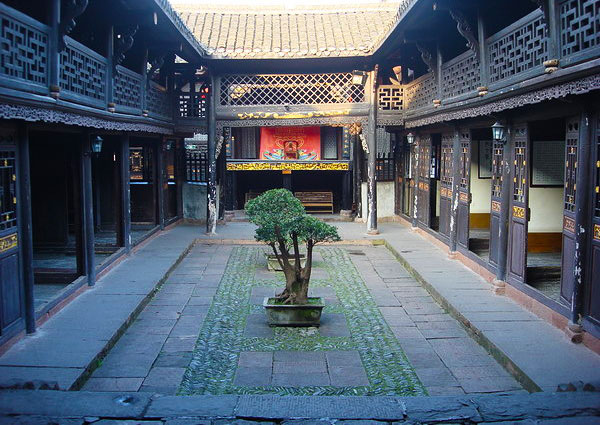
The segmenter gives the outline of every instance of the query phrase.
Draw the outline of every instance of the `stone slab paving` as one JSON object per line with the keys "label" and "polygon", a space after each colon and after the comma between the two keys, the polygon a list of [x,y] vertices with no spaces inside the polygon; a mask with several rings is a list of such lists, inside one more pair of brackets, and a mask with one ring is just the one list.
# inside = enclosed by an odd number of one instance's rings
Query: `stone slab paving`
{"label": "stone slab paving", "polygon": [[131,391],[154,392],[164,394],[175,394],[190,362],[199,333],[223,273],[232,248],[232,246],[196,244],[169,276],[164,284],[108,354],[83,387],[86,391]]}
{"label": "stone slab paving", "polygon": [[192,396],[165,396],[124,392],[119,393],[7,390],[0,394],[0,425],[37,424],[83,425],[92,423],[103,425],[256,425],[282,424],[293,425],[415,425],[422,424],[471,425],[475,423],[482,425],[595,425],[600,423],[600,394],[586,392],[455,396],[437,397],[330,397],[306,396],[302,397],[214,395]]}
{"label": "stone slab paving", "polygon": [[[0,385],[4,386],[34,380],[54,381],[63,390],[75,388],[86,374],[120,334],[137,310],[192,243],[198,232],[198,227],[178,226],[159,234],[104,276],[91,288],[84,292],[39,328],[34,335],[24,337],[0,357]],[[130,389],[133,383],[129,382],[123,387]]]}

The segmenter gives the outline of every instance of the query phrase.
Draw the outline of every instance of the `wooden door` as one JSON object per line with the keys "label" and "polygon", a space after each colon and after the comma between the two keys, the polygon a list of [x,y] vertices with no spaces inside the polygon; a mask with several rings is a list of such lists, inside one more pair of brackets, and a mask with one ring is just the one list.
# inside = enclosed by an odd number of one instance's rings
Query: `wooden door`
{"label": "wooden door", "polygon": [[529,145],[529,137],[527,124],[515,125],[511,155],[512,160],[511,209],[509,213],[509,226],[508,279],[513,282],[526,282],[527,258],[527,248],[528,226],[529,163],[528,159]]}
{"label": "wooden door", "polygon": [[22,326],[24,309],[23,304],[23,295],[20,283],[19,256],[19,241],[17,217],[17,169],[16,146],[12,144],[4,143],[0,139],[0,337],[11,332],[17,327]]}
{"label": "wooden door", "polygon": [[562,272],[561,281],[561,298],[570,305],[574,286],[574,275],[573,271],[574,267],[575,243],[575,201],[577,161],[579,138],[579,117],[574,117],[567,120],[566,127],[565,160],[564,191],[563,214],[562,247],[562,254],[561,268]]}
{"label": "wooden door", "polygon": [[589,288],[585,305],[587,314],[598,324],[600,324],[600,116],[597,115],[592,122],[593,130],[592,134],[593,168],[593,185],[591,185],[589,198],[592,204],[591,234],[590,250],[588,255],[587,280]]}
{"label": "wooden door", "polygon": [[460,246],[467,250],[469,246],[470,202],[471,198],[470,189],[471,146],[470,130],[464,129],[459,132],[460,141],[459,184],[459,189],[457,223],[457,241]]}
{"label": "wooden door", "polygon": [[417,213],[418,221],[426,227],[430,227],[430,176],[431,154],[431,135],[427,135],[422,137],[419,144],[418,175],[418,188],[418,200]]}
{"label": "wooden door", "polygon": [[[504,162],[504,151],[505,145],[503,141],[493,141],[492,164],[492,179],[491,196],[490,219],[489,262],[494,266],[498,266],[498,250],[500,225],[501,221],[500,217],[502,206],[502,178]],[[504,206],[507,208],[510,206]]]}
{"label": "wooden door", "polygon": [[454,137],[453,133],[442,134],[441,149],[441,159],[440,182],[441,187],[440,194],[440,205],[439,228],[439,233],[447,237],[450,237],[450,219],[452,211],[451,207],[452,203],[453,167],[453,143]]}

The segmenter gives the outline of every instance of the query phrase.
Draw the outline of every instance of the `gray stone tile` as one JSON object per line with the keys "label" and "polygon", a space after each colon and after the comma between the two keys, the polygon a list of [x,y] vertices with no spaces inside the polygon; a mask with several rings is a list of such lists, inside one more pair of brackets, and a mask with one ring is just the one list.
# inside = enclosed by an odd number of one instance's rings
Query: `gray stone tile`
{"label": "gray stone tile", "polygon": [[196,337],[169,337],[162,348],[162,352],[169,353],[178,352],[193,351],[195,347],[196,343]]}
{"label": "gray stone tile", "polygon": [[397,326],[390,326],[390,327],[395,336],[400,339],[409,338],[422,338],[423,336],[419,330],[415,327]]}
{"label": "gray stone tile", "polygon": [[186,368],[170,367],[153,367],[150,371],[148,375],[144,380],[142,385],[152,387],[171,387],[173,386],[178,387],[185,373]]}
{"label": "gray stone tile", "polygon": [[213,296],[192,296],[189,300],[187,304],[189,306],[209,306],[211,305],[213,300]]}
{"label": "gray stone tile", "polygon": [[204,317],[207,315],[210,305],[205,304],[201,305],[196,305],[188,304],[184,309],[181,314],[184,316],[199,316]]}
{"label": "gray stone tile", "polygon": [[149,372],[156,358],[158,353],[150,355],[134,354],[125,354],[113,356],[110,355],[104,359],[102,365],[94,372],[93,377],[140,377],[145,378]]}
{"label": "gray stone tile", "polygon": [[158,367],[172,367],[187,368],[192,358],[192,352],[186,351],[180,352],[160,353],[153,366]]}
{"label": "gray stone tile", "polygon": [[418,315],[424,315],[443,314],[444,310],[435,302],[431,301],[432,302],[417,302],[407,303],[409,302],[402,303],[402,306],[405,310],[409,316]]}
{"label": "gray stone tile", "polygon": [[458,386],[426,386],[427,391],[430,396],[449,396],[464,395],[465,393],[462,387]]}
{"label": "gray stone tile", "polygon": [[272,369],[269,367],[254,367],[239,367],[237,368],[234,380],[234,385],[239,386],[247,386],[251,387],[260,386],[265,386],[270,385],[271,379]]}
{"label": "gray stone tile", "polygon": [[462,378],[457,380],[466,393],[483,393],[500,392],[516,390],[520,390],[522,387],[511,377],[495,377],[473,378]]}
{"label": "gray stone tile", "polygon": [[321,318],[321,322],[319,328],[319,332],[322,336],[331,337],[350,337],[350,331],[348,328],[346,319],[344,314],[340,314],[324,313]]}
{"label": "gray stone tile", "polygon": [[271,369],[273,361],[273,352],[240,352],[238,362],[238,367],[241,368],[245,367],[250,368],[266,368]]}
{"label": "gray stone tile", "polygon": [[414,369],[421,382],[426,386],[460,386],[457,380],[447,368],[443,367],[439,367],[437,368],[420,368]]}
{"label": "gray stone tile", "polygon": [[327,365],[324,358],[322,361],[314,361],[308,362],[308,361],[297,363],[299,362],[285,362],[275,361],[273,364],[273,373],[279,374],[300,373],[327,373]]}
{"label": "gray stone tile", "polygon": [[246,321],[246,326],[244,330],[244,336],[249,338],[251,337],[270,338],[274,335],[273,330],[269,325],[266,317],[264,313],[259,313],[257,314],[251,314],[247,316]]}
{"label": "gray stone tile", "polygon": [[291,362],[295,363],[310,362],[314,362],[325,361],[325,352],[317,352],[295,351],[275,351],[273,354],[273,362]]}
{"label": "gray stone tile", "polygon": [[330,385],[329,375],[326,373],[299,373],[297,370],[295,373],[281,374],[273,374],[272,376],[271,385],[275,386],[292,387],[317,386],[325,386]]}
{"label": "gray stone tile", "polygon": [[85,384],[82,389],[84,391],[95,391],[124,392],[122,391],[130,392],[134,392],[138,391],[143,382],[144,378],[103,378],[91,377]]}
{"label": "gray stone tile", "polygon": [[326,360],[329,368],[338,367],[349,367],[354,368],[363,367],[360,355],[358,351],[326,351],[325,354]]}
{"label": "gray stone tile", "polygon": [[364,368],[362,367],[337,367],[329,367],[329,375],[332,386],[337,386],[341,387],[348,386],[369,386],[369,381]]}

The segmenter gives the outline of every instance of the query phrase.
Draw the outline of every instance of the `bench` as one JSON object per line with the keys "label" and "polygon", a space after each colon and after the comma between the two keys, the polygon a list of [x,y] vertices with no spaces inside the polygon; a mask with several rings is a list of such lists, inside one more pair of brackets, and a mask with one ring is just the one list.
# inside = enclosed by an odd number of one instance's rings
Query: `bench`
{"label": "bench", "polygon": [[299,199],[308,212],[315,213],[329,213],[333,214],[334,210],[333,199],[333,192],[294,192],[295,197]]}

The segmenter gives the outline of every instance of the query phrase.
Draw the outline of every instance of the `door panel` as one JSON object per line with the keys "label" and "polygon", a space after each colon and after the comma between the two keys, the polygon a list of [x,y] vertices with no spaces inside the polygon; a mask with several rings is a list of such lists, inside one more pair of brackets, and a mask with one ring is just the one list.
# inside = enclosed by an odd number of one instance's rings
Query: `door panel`
{"label": "door panel", "polygon": [[23,317],[24,308],[19,275],[17,209],[17,194],[16,187],[17,181],[16,158],[16,146],[2,145],[0,140],[0,312],[0,335],[4,334]]}
{"label": "door panel", "polygon": [[504,143],[501,141],[493,141],[492,176],[492,186],[490,214],[490,231],[489,260],[492,265],[498,266],[498,249],[500,225],[500,216],[502,205],[501,193],[502,187],[502,178],[504,150]]}
{"label": "door panel", "polygon": [[470,204],[471,195],[470,192],[470,178],[471,156],[471,145],[470,132],[467,128],[460,131],[460,171],[459,192],[457,238],[458,245],[468,250],[469,240],[469,226]]}
{"label": "door panel", "polygon": [[427,227],[430,227],[430,178],[431,152],[431,135],[426,135],[421,138],[419,145],[419,159],[418,182],[418,219],[420,223]]}
{"label": "door panel", "polygon": [[587,312],[596,322],[600,323],[600,116],[596,116],[592,122],[595,124],[592,138],[593,162],[595,166],[593,169],[593,184],[590,188],[590,198],[592,206],[592,219],[590,228],[592,236],[591,241],[591,245],[587,273],[589,285],[589,292],[587,303]]}
{"label": "door panel", "polygon": [[450,235],[450,223],[452,196],[453,172],[452,166],[453,148],[453,133],[442,134],[440,183],[441,184],[440,203],[440,223],[439,232],[443,235],[449,237]]}
{"label": "door panel", "polygon": [[575,117],[568,120],[566,124],[565,165],[563,215],[562,247],[561,276],[561,298],[569,304],[570,304],[574,286],[574,275],[573,270],[574,266],[575,246],[575,202],[576,180],[576,166],[578,150],[579,136],[579,118]]}
{"label": "door panel", "polygon": [[511,185],[511,208],[509,221],[510,225],[509,248],[509,258],[508,279],[514,282],[525,282],[526,278],[527,258],[528,209],[529,165],[528,157],[529,147],[529,140],[527,123],[515,126],[514,134],[514,139],[512,149],[512,175],[513,179]]}

